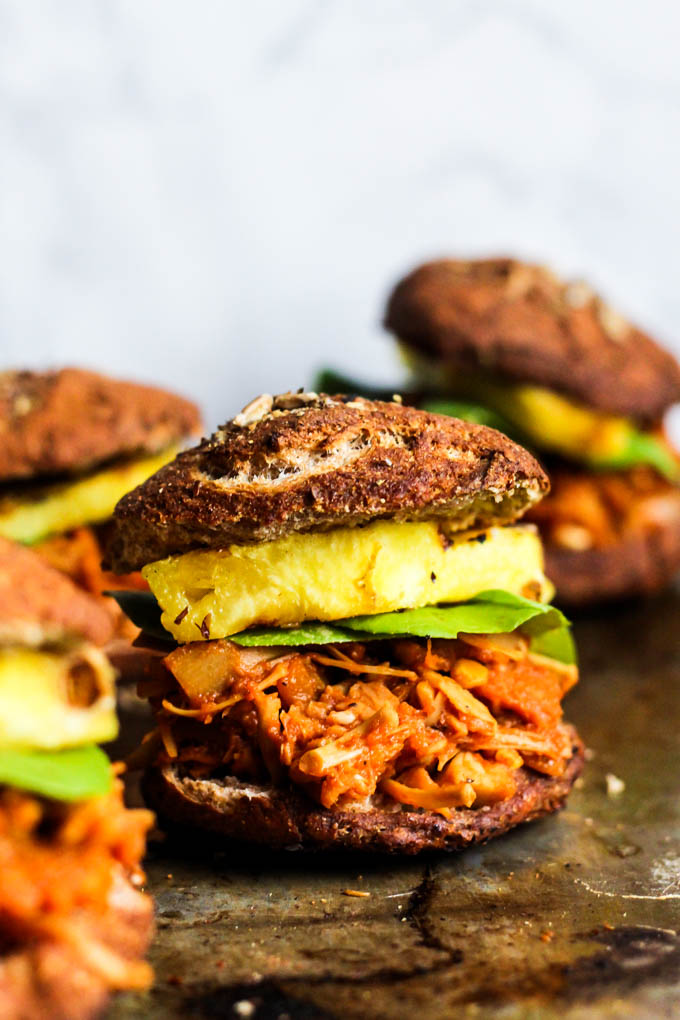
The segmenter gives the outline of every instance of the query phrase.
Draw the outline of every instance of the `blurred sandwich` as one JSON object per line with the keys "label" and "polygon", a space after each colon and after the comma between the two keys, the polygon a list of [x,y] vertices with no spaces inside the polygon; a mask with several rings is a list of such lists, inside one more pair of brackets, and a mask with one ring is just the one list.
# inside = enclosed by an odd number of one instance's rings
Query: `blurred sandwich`
{"label": "blurred sandwich", "polygon": [[680,365],[652,339],[615,312],[583,283],[563,283],[546,269],[505,258],[474,261],[442,260],[421,266],[397,284],[388,302],[385,323],[401,343],[417,387],[430,396],[423,404],[496,424],[538,453],[550,474],[552,492],[528,517],[539,524],[546,548],[546,568],[562,603],[580,604],[657,590],[667,585],[680,567],[680,517],[679,460],[662,428],[664,413],[680,399]]}
{"label": "blurred sandwich", "polygon": [[390,403],[302,393],[260,397],[195,449],[187,451],[118,503],[110,556],[115,571],[141,570],[157,602],[135,594],[126,602],[145,631],[170,642],[168,653],[139,690],[153,705],[158,728],[142,749],[147,800],[171,823],[270,846],[341,847],[411,853],[430,848],[459,848],[561,807],[582,765],[582,747],[574,730],[562,721],[561,699],[578,678],[568,624],[547,602],[551,594],[536,528],[516,521],[549,489],[546,475],[527,451],[492,429]]}
{"label": "blurred sandwich", "polygon": [[[99,597],[111,582],[101,568],[101,549],[113,509],[120,497],[172,459],[185,440],[201,429],[198,409],[187,400],[153,387],[111,379],[88,371],[68,368],[49,372],[9,371],[0,374],[0,535],[34,547],[48,562],[71,578],[79,586]],[[138,574],[118,581],[118,587],[145,587]],[[114,601],[107,599],[104,603],[117,620],[122,620]]]}
{"label": "blurred sandwich", "polygon": [[123,806],[120,781],[97,743],[114,738],[117,729],[112,668],[98,646],[109,638],[112,624],[105,609],[31,551],[0,538],[0,1016],[5,1020],[78,1020],[98,1014],[112,990],[147,987],[152,973],[142,958],[152,930],[152,902],[137,889],[142,879],[140,864],[152,816],[146,811],[131,811]]}

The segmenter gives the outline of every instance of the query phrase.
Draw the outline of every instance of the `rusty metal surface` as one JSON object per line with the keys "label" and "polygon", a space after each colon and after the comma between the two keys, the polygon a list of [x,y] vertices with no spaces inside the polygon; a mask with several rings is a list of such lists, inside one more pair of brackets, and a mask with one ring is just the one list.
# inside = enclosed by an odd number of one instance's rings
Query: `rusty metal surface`
{"label": "rusty metal surface", "polygon": [[[338,1017],[366,1020],[411,1016],[426,1020],[457,1016],[504,1018],[680,1017],[680,594],[644,605],[614,609],[577,622],[583,681],[567,700],[567,712],[594,753],[565,811],[470,852],[411,859],[313,856],[291,853],[207,852],[198,833],[194,846],[180,849],[162,842],[153,846],[148,867],[149,887],[157,902],[158,931],[151,956],[158,980],[149,994],[120,996],[109,1013],[112,1020],[230,1017],[277,1018],[293,1020]],[[366,897],[348,897],[346,889],[371,893]]]}

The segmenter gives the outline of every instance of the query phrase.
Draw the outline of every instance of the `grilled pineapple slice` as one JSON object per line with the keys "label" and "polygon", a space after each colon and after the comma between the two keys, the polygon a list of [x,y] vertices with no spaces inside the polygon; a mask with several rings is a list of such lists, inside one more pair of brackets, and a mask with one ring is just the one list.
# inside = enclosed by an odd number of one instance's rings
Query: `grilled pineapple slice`
{"label": "grilled pineapple slice", "polygon": [[33,544],[50,535],[60,533],[83,525],[97,523],[109,518],[120,498],[148,478],[176,456],[178,448],[173,447],[153,456],[140,458],[99,471],[70,482],[62,482],[34,490],[26,495],[9,495],[0,500],[0,535],[25,544]]}
{"label": "grilled pineapple slice", "polygon": [[113,739],[117,733],[113,668],[99,649],[89,647],[70,652],[52,652],[16,647],[0,648],[0,749],[19,748],[54,750]]}
{"label": "grilled pineapple slice", "polygon": [[461,602],[486,589],[499,588],[515,593],[548,598],[552,592],[543,572],[543,556],[539,537],[531,525],[491,528],[481,533],[455,533],[445,520],[412,522],[375,522],[364,527],[292,535],[269,543],[190,552],[150,564],[142,571],[163,611],[162,624],[180,642],[226,637],[254,625],[285,626],[308,620],[328,621],[444,602]]}

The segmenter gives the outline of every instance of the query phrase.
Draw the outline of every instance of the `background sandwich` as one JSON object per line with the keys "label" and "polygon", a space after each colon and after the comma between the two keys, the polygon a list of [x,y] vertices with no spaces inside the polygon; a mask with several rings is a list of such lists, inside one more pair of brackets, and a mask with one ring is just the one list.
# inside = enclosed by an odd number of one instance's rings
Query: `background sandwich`
{"label": "background sandwich", "polygon": [[[187,451],[122,500],[115,512],[111,558],[117,571],[142,570],[163,614],[145,627],[178,643],[140,689],[154,705],[158,729],[147,745],[146,796],[165,818],[232,837],[278,846],[301,845],[406,851],[468,845],[561,806],[580,769],[583,751],[575,732],[562,722],[561,698],[577,679],[573,648],[564,616],[545,603],[552,591],[544,576],[541,545],[534,526],[515,523],[548,489],[546,474],[526,451],[492,429],[390,403],[302,393],[259,398],[197,448]],[[138,624],[140,599],[131,600]]]}
{"label": "background sandwich", "polygon": [[[661,428],[665,411],[680,399],[680,365],[645,333],[622,318],[582,283],[563,283],[546,269],[509,259],[441,260],[421,266],[398,283],[388,301],[385,324],[401,342],[423,405],[499,425],[538,453],[551,474],[552,494],[528,515],[539,524],[546,547],[547,575],[555,582],[559,601],[576,604],[661,589],[680,568],[680,500],[678,458]],[[432,395],[455,403],[432,402]]]}
{"label": "background sandwich", "polygon": [[130,811],[123,806],[121,784],[97,743],[114,738],[117,730],[112,668],[97,645],[109,639],[112,624],[105,609],[31,551],[0,538],[0,1015],[4,1020],[85,1019],[97,1013],[114,989],[147,987],[152,973],[142,957],[152,933],[152,902],[137,889],[142,879],[140,864],[152,816],[146,811]]}
{"label": "background sandwich", "polygon": [[[79,369],[69,368],[51,372],[15,371],[0,373],[0,535],[32,546],[51,564],[69,576],[77,585],[98,596],[110,585],[101,568],[101,548],[113,508],[124,493],[137,485],[174,456],[187,437],[196,435],[200,428],[200,413],[190,401],[153,387],[116,380]],[[139,576],[131,576],[117,586],[145,587]],[[104,603],[117,621],[122,619],[114,602],[108,599]]]}

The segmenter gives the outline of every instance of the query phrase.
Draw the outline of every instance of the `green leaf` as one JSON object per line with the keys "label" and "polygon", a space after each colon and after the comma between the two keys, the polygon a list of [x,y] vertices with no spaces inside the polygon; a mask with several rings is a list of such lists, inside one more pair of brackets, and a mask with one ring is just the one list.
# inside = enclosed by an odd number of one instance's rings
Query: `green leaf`
{"label": "green leaf", "polygon": [[591,459],[592,466],[601,470],[612,469],[623,469],[642,464],[647,464],[655,468],[663,477],[672,482],[677,482],[680,477],[680,467],[672,452],[664,442],[654,435],[631,428],[624,449],[615,454]]}
{"label": "green leaf", "polygon": [[161,622],[161,609],[152,593],[147,591],[113,590],[107,590],[102,593],[114,599],[129,619],[147,635],[169,643],[175,644],[174,638],[163,626]]}
{"label": "green leaf", "polygon": [[240,645],[258,646],[320,644],[386,639],[397,636],[408,636],[438,638],[455,638],[461,633],[509,633],[520,628],[530,637],[533,650],[566,663],[576,662],[575,650],[567,619],[555,607],[536,602],[504,591],[488,590],[465,603],[447,606],[436,606],[344,619],[332,625],[312,623],[295,628],[259,628],[233,636],[229,639]]}
{"label": "green leaf", "polygon": [[576,664],[578,660],[576,646],[569,626],[565,625],[534,636],[531,640],[531,651],[569,665]]}
{"label": "green leaf", "polygon": [[370,399],[386,401],[392,401],[394,394],[402,392],[400,388],[396,386],[391,388],[366,384],[356,380],[330,369],[321,369],[317,375],[312,386],[315,392],[321,392],[331,394],[344,394],[350,396],[360,396]]}
{"label": "green leaf", "polygon": [[228,639],[241,646],[278,646],[323,645],[327,644],[361,640],[366,637],[371,640],[375,639],[374,635],[357,633],[356,631],[320,622],[308,622],[297,627],[285,628],[253,628],[232,636]]}
{"label": "green leaf", "polygon": [[[228,640],[245,647],[301,646],[385,639],[397,636],[455,638],[460,633],[509,633],[519,628],[532,638],[532,648],[539,636],[557,630],[564,630],[567,635],[553,641],[559,653],[551,657],[571,664],[575,659],[567,618],[555,607],[537,602],[501,590],[489,590],[464,603],[434,606],[350,618],[328,623],[313,621],[294,627],[255,627],[230,636]],[[174,645],[174,638],[160,625],[160,608],[150,592],[106,592],[116,599],[133,622],[148,634]]]}
{"label": "green leaf", "polygon": [[489,590],[479,594],[467,602],[448,606],[433,606],[369,616],[362,616],[339,621],[340,626],[363,631],[376,635],[411,636],[438,638],[455,638],[461,633],[509,633],[521,627],[529,634],[534,635],[566,624],[566,619],[560,611],[551,606],[543,604],[503,591]]}
{"label": "green leaf", "polygon": [[445,398],[426,398],[419,403],[420,408],[429,412],[459,418],[468,422],[486,425],[511,436],[516,435],[518,430],[501,414],[480,404],[466,401],[452,400]]}
{"label": "green leaf", "polygon": [[104,794],[111,788],[111,770],[109,760],[104,752],[93,744],[84,747],[54,751],[6,749],[0,751],[0,783],[58,800],[77,801]]}

